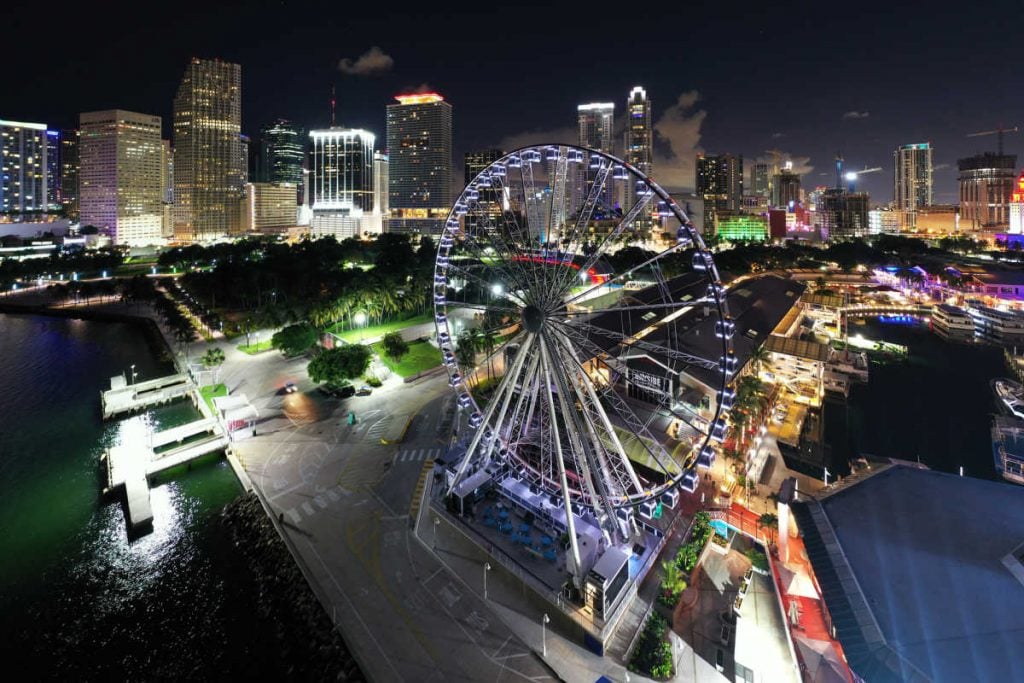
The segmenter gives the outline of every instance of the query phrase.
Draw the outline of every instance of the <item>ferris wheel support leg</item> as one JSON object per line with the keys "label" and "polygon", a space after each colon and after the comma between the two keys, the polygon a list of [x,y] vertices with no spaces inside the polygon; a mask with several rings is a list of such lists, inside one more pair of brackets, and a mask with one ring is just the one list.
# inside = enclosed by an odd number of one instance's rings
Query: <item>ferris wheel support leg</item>
{"label": "ferris wheel support leg", "polygon": [[[515,388],[521,369],[525,362],[526,355],[525,351],[529,346],[533,338],[531,334],[521,350],[516,356],[511,368],[506,374],[506,380],[510,380],[504,394],[503,401],[493,428],[493,439],[501,440],[502,429],[512,398],[515,393]],[[525,376],[530,377],[537,367],[538,357],[534,356]],[[488,449],[485,462],[489,463],[493,459],[492,454],[493,449]],[[498,396],[492,399],[491,404],[497,404]],[[482,425],[487,425],[486,420]]]}
{"label": "ferris wheel support leg", "polygon": [[[578,541],[576,537],[574,513],[572,509],[568,483],[562,453],[561,443],[556,424],[554,428],[554,446],[566,518],[567,531],[570,541],[572,565],[571,570],[577,589],[581,589],[583,580]],[[549,381],[545,381],[545,390],[550,416],[556,415],[554,399]],[[540,345],[544,374],[550,378],[550,368],[546,345]]]}
{"label": "ferris wheel support leg", "polygon": [[529,334],[516,358],[518,362],[513,373],[507,373],[499,386],[495,396],[489,404],[480,426],[475,432],[468,448],[461,461],[455,476],[447,492],[449,496],[464,476],[467,468],[486,430],[487,425],[503,392],[510,391],[508,387],[514,385],[514,377],[520,368],[528,350],[536,335]]}

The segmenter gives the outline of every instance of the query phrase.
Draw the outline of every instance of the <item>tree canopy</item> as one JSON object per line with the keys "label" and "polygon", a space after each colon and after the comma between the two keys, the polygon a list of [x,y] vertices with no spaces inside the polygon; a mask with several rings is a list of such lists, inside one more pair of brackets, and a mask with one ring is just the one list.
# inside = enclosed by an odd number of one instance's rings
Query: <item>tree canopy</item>
{"label": "tree canopy", "polygon": [[362,375],[368,367],[371,355],[369,347],[357,344],[353,344],[324,350],[315,357],[309,364],[307,370],[310,377],[314,382],[338,385]]}
{"label": "tree canopy", "polygon": [[382,345],[386,355],[396,363],[409,352],[409,345],[398,331],[385,334],[382,339]]}
{"label": "tree canopy", "polygon": [[275,333],[271,339],[272,346],[287,356],[294,356],[302,353],[311,347],[316,343],[318,335],[317,330],[308,323],[297,323],[285,327]]}

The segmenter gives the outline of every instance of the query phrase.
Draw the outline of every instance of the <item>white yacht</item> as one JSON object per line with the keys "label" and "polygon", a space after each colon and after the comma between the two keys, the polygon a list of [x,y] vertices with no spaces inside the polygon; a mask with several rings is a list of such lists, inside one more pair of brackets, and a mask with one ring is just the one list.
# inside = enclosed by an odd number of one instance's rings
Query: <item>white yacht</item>
{"label": "white yacht", "polygon": [[957,306],[946,304],[940,304],[934,307],[931,316],[931,323],[934,330],[947,335],[960,337],[973,336],[975,328],[975,324],[970,314],[964,309]]}
{"label": "white yacht", "polygon": [[967,309],[974,322],[977,336],[984,340],[997,344],[1007,345],[1024,343],[1024,314],[1017,311],[1005,311],[984,306],[977,306]]}
{"label": "white yacht", "polygon": [[1017,382],[1004,378],[1001,378],[992,380],[992,386],[1001,407],[1005,409],[1009,414],[1020,419],[1024,419],[1024,388]]}

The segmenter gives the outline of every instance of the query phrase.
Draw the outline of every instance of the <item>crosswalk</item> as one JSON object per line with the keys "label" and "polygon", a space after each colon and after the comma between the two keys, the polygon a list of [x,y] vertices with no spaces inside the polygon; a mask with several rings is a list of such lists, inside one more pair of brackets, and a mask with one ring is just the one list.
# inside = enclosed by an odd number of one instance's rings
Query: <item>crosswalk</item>
{"label": "crosswalk", "polygon": [[381,418],[369,427],[366,433],[366,439],[369,441],[375,441],[381,438],[387,433],[394,416],[388,415]]}
{"label": "crosswalk", "polygon": [[400,450],[396,455],[394,463],[413,462],[418,462],[439,457],[443,450],[442,448],[422,448],[418,449],[412,449]]}
{"label": "crosswalk", "polygon": [[340,501],[344,497],[351,494],[341,486],[337,486],[325,490],[306,501],[289,509],[284,513],[292,523],[298,524],[305,518],[311,517],[329,508]]}

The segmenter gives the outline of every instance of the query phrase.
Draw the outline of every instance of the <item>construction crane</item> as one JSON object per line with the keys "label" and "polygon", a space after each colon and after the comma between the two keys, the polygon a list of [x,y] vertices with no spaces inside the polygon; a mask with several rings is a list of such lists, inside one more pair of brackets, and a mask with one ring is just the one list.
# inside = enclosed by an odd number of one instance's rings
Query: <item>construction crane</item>
{"label": "construction crane", "polygon": [[1015,133],[1020,131],[1017,126],[1010,128],[1004,128],[1001,124],[998,128],[993,130],[978,132],[969,134],[965,137],[978,137],[991,135],[995,134],[998,135],[998,155],[1003,156],[1003,145],[1004,133]]}
{"label": "construction crane", "polygon": [[880,167],[875,167],[871,168],[867,168],[857,171],[850,171],[845,173],[844,177],[848,184],[848,189],[850,192],[854,192],[856,182],[859,176],[871,173],[878,172],[884,170]]}

